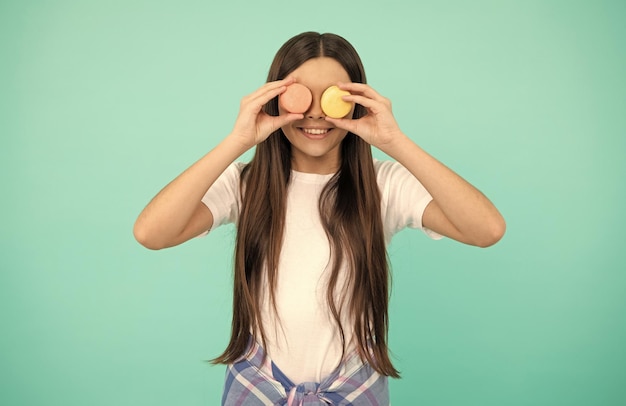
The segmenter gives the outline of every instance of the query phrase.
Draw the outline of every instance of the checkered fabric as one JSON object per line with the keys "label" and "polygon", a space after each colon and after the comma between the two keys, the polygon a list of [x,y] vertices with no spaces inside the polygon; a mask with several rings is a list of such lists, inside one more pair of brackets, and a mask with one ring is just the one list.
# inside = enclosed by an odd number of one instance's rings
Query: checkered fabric
{"label": "checkered fabric", "polygon": [[226,376],[224,393],[222,399],[222,405],[231,406],[262,406],[266,405],[289,406],[319,406],[323,405],[344,406],[350,405],[361,406],[389,406],[388,382],[387,377],[379,374],[367,364],[363,364],[359,356],[355,353],[350,356],[331,374],[320,383],[312,382],[306,382],[296,385],[267,357],[263,363],[264,350],[259,344],[251,339],[251,350],[246,357],[228,366]]}

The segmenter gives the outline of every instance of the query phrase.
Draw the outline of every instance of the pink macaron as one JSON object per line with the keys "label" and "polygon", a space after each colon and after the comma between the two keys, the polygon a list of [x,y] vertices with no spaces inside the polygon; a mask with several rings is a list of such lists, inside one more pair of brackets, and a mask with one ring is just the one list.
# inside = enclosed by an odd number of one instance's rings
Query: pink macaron
{"label": "pink macaron", "polygon": [[285,110],[291,113],[305,113],[309,108],[312,101],[312,92],[305,86],[298,83],[293,83],[287,87],[287,88],[279,97],[280,106]]}

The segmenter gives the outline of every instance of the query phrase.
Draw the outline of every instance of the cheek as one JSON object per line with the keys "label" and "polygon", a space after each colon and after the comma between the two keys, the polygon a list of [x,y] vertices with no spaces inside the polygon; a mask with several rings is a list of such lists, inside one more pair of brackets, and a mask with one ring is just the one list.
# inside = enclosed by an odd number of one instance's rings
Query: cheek
{"label": "cheek", "polygon": [[336,130],[338,131],[336,136],[337,142],[337,143],[341,143],[346,137],[348,133],[348,131],[346,130]]}
{"label": "cheek", "polygon": [[298,131],[289,125],[281,128],[283,134],[292,145],[297,139],[298,135],[298,134],[295,133]]}

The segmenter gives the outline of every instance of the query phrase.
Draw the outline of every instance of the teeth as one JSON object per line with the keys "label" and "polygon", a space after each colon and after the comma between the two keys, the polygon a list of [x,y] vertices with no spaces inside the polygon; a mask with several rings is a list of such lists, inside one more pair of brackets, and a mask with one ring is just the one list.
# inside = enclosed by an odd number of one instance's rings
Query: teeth
{"label": "teeth", "polygon": [[302,130],[306,133],[314,135],[319,135],[327,133],[327,132],[331,130],[327,129],[311,129],[303,128]]}

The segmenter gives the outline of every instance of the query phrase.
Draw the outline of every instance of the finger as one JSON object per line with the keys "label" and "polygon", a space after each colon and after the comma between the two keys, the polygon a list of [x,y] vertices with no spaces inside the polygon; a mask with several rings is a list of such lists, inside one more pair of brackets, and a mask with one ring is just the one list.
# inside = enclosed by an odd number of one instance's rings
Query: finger
{"label": "finger", "polygon": [[293,77],[287,77],[287,78],[279,80],[268,82],[267,82],[258,90],[270,90],[279,87],[284,86],[288,86],[293,83],[297,80]]}
{"label": "finger", "polygon": [[273,121],[274,130],[275,130],[288,124],[295,121],[300,120],[304,118],[304,114],[294,113],[288,113],[281,115],[277,116],[273,116],[274,122]]}
{"label": "finger", "polygon": [[341,129],[346,130],[353,133],[356,133],[358,127],[357,123],[358,119],[357,120],[341,118],[337,119],[338,118],[333,118],[326,116],[325,120],[337,127]]}
{"label": "finger", "polygon": [[259,89],[258,94],[263,94],[269,92],[273,92],[279,89],[285,88],[297,81],[294,77],[289,77],[284,79],[270,82],[268,82]]}
{"label": "finger", "polygon": [[342,99],[348,102],[356,103],[362,105],[373,113],[377,114],[385,110],[385,106],[382,101],[380,101],[367,97],[354,94],[350,94],[352,95],[347,95],[342,97]]}
{"label": "finger", "polygon": [[273,85],[273,86],[266,88],[262,88],[258,91],[250,95],[242,100],[242,107],[248,107],[253,111],[258,113],[262,109],[265,104],[282,93],[286,90],[287,86],[283,85],[277,87]]}
{"label": "finger", "polygon": [[294,77],[290,77],[285,79],[266,83],[254,92],[245,97],[243,100],[246,104],[252,104],[255,108],[260,105],[259,109],[264,105],[270,100],[285,91],[288,86],[292,84],[296,81]]}
{"label": "finger", "polygon": [[360,83],[352,83],[354,82],[346,83],[338,83],[338,87],[343,90],[346,90],[353,94],[355,93],[360,94],[375,100],[383,101],[385,98],[375,91],[373,88],[366,84]]}

